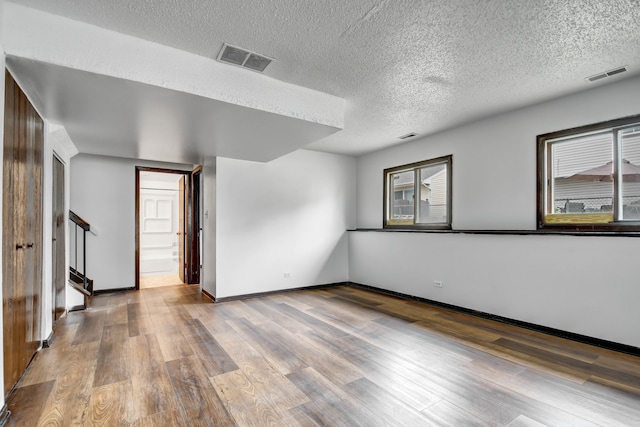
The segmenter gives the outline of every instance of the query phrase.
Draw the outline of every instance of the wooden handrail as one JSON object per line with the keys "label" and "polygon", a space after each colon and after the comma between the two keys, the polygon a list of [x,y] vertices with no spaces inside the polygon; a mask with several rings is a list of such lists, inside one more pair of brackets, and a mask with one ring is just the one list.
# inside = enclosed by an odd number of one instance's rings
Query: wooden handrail
{"label": "wooden handrail", "polygon": [[69,211],[69,219],[86,231],[90,231],[90,224],[85,220],[76,214],[72,211]]}

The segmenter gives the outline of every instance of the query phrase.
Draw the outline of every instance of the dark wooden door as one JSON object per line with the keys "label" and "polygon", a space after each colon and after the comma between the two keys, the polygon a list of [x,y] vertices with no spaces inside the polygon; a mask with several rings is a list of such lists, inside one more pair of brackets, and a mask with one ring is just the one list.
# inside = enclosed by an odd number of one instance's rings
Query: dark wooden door
{"label": "dark wooden door", "polygon": [[191,284],[200,284],[200,236],[201,232],[200,221],[200,188],[201,166],[199,166],[192,171],[189,177],[189,181],[186,210],[185,215],[187,219],[187,236],[186,240],[187,266],[187,278],[186,283]]}
{"label": "dark wooden door", "polygon": [[5,394],[10,391],[23,372],[40,345],[40,317],[42,286],[42,202],[43,122],[11,75],[5,71],[5,121],[3,151],[3,266],[2,270],[3,280],[4,385]]}
{"label": "dark wooden door", "polygon": [[53,158],[53,187],[52,210],[52,291],[53,298],[52,299],[53,322],[57,321],[65,312],[66,296],[65,245],[65,211],[64,202],[65,198],[64,187],[64,174],[65,172],[63,163],[54,155]]}

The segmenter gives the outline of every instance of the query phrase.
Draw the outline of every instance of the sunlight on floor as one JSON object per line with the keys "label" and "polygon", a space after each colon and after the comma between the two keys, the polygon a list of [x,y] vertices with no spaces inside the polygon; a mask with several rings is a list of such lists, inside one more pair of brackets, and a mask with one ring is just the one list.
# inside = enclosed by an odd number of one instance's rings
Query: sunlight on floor
{"label": "sunlight on floor", "polygon": [[158,287],[178,285],[184,284],[183,283],[177,274],[175,275],[154,276],[140,277],[140,289],[145,289]]}

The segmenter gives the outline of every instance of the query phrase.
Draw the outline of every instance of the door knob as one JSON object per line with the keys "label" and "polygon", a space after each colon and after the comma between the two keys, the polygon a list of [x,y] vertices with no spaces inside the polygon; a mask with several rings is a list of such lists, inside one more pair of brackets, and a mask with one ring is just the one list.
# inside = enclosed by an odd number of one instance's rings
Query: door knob
{"label": "door knob", "polygon": [[25,245],[21,244],[16,244],[16,250],[23,249],[25,248]]}
{"label": "door knob", "polygon": [[34,244],[32,243],[30,243],[26,245],[28,249],[29,248],[33,248]]}

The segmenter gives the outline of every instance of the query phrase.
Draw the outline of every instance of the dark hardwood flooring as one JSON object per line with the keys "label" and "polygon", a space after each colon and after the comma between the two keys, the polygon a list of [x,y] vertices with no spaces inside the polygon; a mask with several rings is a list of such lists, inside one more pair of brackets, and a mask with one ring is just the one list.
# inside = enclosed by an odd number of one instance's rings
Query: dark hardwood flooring
{"label": "dark hardwood flooring", "polygon": [[70,313],[58,322],[54,345],[39,352],[7,402],[12,414],[9,425],[98,426],[383,426],[499,426],[522,427],[557,426],[640,426],[640,358],[597,348],[435,307],[346,286],[213,304],[194,287],[183,285],[95,296],[88,311]]}

